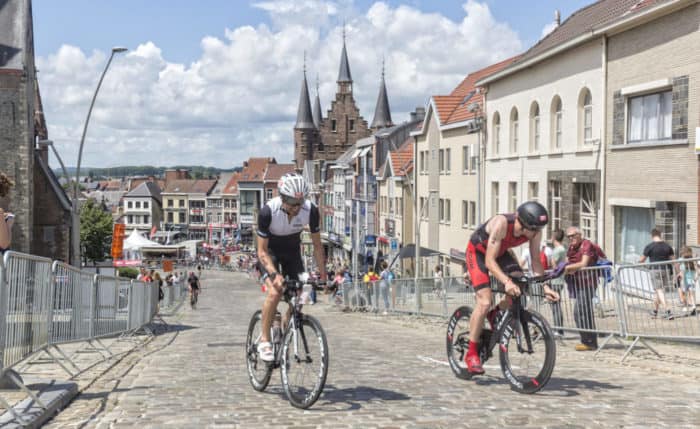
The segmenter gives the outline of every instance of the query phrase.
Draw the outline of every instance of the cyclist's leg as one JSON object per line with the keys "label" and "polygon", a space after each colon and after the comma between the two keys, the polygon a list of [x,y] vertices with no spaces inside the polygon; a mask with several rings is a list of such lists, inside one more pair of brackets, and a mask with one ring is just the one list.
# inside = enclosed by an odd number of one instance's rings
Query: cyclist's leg
{"label": "cyclist's leg", "polygon": [[[261,342],[265,342],[269,343],[270,341],[269,335],[272,323],[272,320],[277,311],[277,307],[282,296],[282,292],[278,291],[273,287],[269,287],[267,291],[267,295],[262,308],[262,315],[261,326],[262,324]],[[279,265],[274,255],[270,255],[273,263],[278,269],[278,272],[282,273],[279,269]]]}
{"label": "cyclist's leg", "polygon": [[[289,257],[281,258],[279,260],[280,272],[291,280],[299,280],[299,275],[305,271],[303,262],[300,254]],[[285,329],[291,316],[292,309],[290,305],[283,316],[282,325]],[[299,295],[302,291],[298,291]]]}
{"label": "cyclist's leg", "polygon": [[488,271],[485,265],[485,256],[483,253],[476,251],[471,243],[469,243],[466,254],[467,268],[470,274],[472,280],[472,284],[476,297],[476,304],[474,309],[470,318],[470,343],[478,344],[486,315],[491,305],[492,295]]}
{"label": "cyclist's leg", "polygon": [[[503,255],[499,257],[496,261],[503,272],[508,275],[515,276],[519,276],[523,274],[522,269],[518,263],[517,260],[511,252],[507,250]],[[512,300],[510,296],[504,295],[500,302],[498,303],[498,307],[502,310],[509,308],[512,304]]]}

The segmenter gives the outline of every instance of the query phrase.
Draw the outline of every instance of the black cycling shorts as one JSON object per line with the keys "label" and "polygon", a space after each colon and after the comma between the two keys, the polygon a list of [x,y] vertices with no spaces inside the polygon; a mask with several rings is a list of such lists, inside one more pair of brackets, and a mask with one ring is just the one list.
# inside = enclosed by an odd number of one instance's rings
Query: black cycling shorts
{"label": "black cycling shorts", "polygon": [[[284,277],[288,276],[290,280],[299,280],[299,275],[305,271],[304,265],[300,254],[279,256],[269,253],[273,264],[279,273]],[[260,272],[265,273],[266,269],[261,262],[258,261]]]}

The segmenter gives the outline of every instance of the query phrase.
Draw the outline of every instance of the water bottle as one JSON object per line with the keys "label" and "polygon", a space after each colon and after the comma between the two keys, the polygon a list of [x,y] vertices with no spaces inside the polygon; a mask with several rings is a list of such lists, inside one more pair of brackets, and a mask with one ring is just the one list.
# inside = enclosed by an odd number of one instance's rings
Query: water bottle
{"label": "water bottle", "polygon": [[278,311],[275,316],[272,327],[272,339],[273,343],[278,344],[281,342],[282,333],[281,324],[281,315]]}

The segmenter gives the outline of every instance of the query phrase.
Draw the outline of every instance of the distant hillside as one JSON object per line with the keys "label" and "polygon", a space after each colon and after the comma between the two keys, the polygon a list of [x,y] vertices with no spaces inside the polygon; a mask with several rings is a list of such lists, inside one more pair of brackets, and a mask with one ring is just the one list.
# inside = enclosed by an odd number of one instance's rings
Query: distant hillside
{"label": "distant hillside", "polygon": [[[154,175],[163,177],[166,169],[185,169],[190,171],[190,175],[194,178],[198,178],[218,176],[222,172],[229,172],[240,171],[243,167],[237,167],[229,169],[222,169],[213,167],[197,166],[183,166],[162,167],[150,166],[120,166],[108,168],[103,168],[81,167],[81,176],[89,176],[97,178],[106,177],[146,176]],[[67,173],[74,177],[76,171],[75,167],[66,167]],[[54,173],[58,176],[62,175],[62,169],[54,169]]]}

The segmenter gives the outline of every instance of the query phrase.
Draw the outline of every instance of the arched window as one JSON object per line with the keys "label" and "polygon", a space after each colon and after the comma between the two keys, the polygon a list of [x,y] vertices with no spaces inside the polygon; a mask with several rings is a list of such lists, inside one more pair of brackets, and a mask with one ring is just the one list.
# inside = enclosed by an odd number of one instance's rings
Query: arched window
{"label": "arched window", "polygon": [[518,143],[518,113],[517,108],[513,107],[511,111],[510,118],[510,148],[509,153],[513,154],[517,153]]}
{"label": "arched window", "polygon": [[493,118],[492,122],[493,124],[493,128],[492,132],[493,138],[493,142],[492,155],[498,155],[500,150],[500,131],[501,127],[500,120],[500,116],[498,112],[495,112]]}
{"label": "arched window", "polygon": [[579,140],[579,144],[582,145],[591,144],[593,141],[593,113],[592,98],[590,90],[588,88],[584,88],[579,95],[578,112],[579,110],[579,128],[578,132]]}
{"label": "arched window", "polygon": [[562,127],[562,104],[561,100],[559,96],[555,96],[552,101],[551,108],[551,145],[553,149],[558,150],[562,149],[563,142]]}
{"label": "arched window", "polygon": [[538,152],[540,149],[540,111],[539,106],[537,102],[533,102],[530,109],[530,143],[529,148],[531,152]]}

